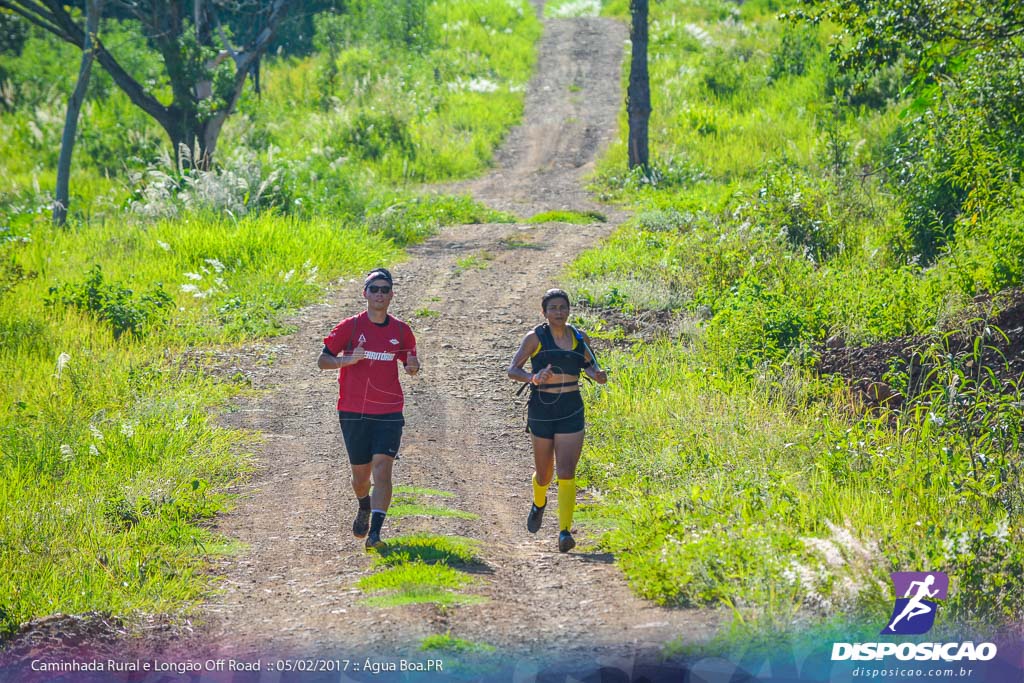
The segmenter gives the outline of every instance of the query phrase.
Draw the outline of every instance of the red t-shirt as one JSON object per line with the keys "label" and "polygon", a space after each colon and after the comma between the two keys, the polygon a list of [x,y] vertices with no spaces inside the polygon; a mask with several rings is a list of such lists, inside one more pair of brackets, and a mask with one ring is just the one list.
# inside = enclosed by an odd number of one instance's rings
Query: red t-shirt
{"label": "red t-shirt", "polygon": [[383,414],[401,412],[404,404],[404,398],[398,375],[398,362],[405,363],[410,355],[416,355],[415,337],[407,324],[389,315],[383,325],[372,323],[365,311],[340,322],[324,340],[325,347],[337,357],[350,352],[362,343],[366,356],[363,360],[339,370],[339,391],[338,410],[366,414]]}

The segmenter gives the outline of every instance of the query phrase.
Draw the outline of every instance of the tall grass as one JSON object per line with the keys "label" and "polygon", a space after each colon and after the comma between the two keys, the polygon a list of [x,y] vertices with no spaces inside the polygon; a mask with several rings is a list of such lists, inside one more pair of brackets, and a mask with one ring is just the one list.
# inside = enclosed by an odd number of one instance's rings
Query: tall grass
{"label": "tall grass", "polygon": [[[194,344],[233,342],[283,331],[282,317],[319,293],[321,287],[339,275],[362,271],[397,256],[391,244],[358,228],[340,229],[329,220],[303,221],[266,215],[237,222],[197,217],[126,234],[119,224],[94,224],[74,233],[57,230],[36,232],[35,239],[13,248],[24,277],[0,297],[0,391],[8,407],[0,417],[1,540],[0,547],[0,610],[4,632],[34,616],[60,611],[179,611],[200,597],[210,584],[201,558],[224,547],[200,523],[225,506],[224,488],[245,473],[245,435],[216,428],[209,411],[246,387],[206,376],[202,370],[175,358]],[[172,302],[138,328],[114,337],[118,322],[144,308],[140,294],[159,283]],[[89,294],[83,307],[66,304],[51,291]],[[138,292],[115,300],[110,294],[131,288]],[[96,264],[103,278],[89,280],[87,272]]]}

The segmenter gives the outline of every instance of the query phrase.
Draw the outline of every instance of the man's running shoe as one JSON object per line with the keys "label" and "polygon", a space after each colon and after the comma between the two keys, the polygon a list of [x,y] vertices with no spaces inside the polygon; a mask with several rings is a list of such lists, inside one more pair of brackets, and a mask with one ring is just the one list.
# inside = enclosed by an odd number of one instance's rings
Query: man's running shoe
{"label": "man's running shoe", "polygon": [[368,532],[371,510],[369,509],[359,509],[352,525],[352,533],[357,538],[365,538]]}
{"label": "man's running shoe", "polygon": [[531,504],[531,509],[528,516],[527,523],[528,532],[535,533],[540,529],[546,505],[538,507],[536,504]]}
{"label": "man's running shoe", "polygon": [[558,540],[558,548],[560,553],[565,553],[575,547],[576,543],[571,533],[567,529],[560,532]]}
{"label": "man's running shoe", "polygon": [[367,551],[381,551],[386,549],[387,545],[381,538],[379,532],[370,532],[366,539],[365,546]]}

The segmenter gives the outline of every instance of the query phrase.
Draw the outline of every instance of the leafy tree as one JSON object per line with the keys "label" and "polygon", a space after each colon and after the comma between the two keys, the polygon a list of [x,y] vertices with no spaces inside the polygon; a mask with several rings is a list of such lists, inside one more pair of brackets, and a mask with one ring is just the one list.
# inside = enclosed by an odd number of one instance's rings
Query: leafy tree
{"label": "leafy tree", "polygon": [[[161,57],[171,96],[169,104],[164,104],[155,92],[159,85],[144,84],[127,71],[102,41],[97,39],[94,46],[95,58],[133,103],[155,119],[166,132],[179,159],[184,158],[201,167],[209,166],[222,126],[234,109],[248,76],[258,77],[259,60],[268,48],[294,0],[111,0],[111,10],[137,21],[148,42]],[[85,45],[85,30],[78,15],[59,0],[0,0],[0,9],[11,12],[80,48]]]}
{"label": "leafy tree", "polygon": [[13,15],[5,12],[0,12],[0,54],[4,53],[19,54],[27,36],[27,27]]}
{"label": "leafy tree", "polygon": [[1021,40],[1024,36],[1024,5],[1016,0],[802,0],[802,7],[791,13],[790,17],[815,23],[828,19],[842,27],[831,52],[844,70],[875,70],[902,58],[912,64],[923,79],[934,79],[960,70],[969,54],[987,50],[1008,50],[1012,58],[1021,59]]}
{"label": "leafy tree", "polygon": [[789,14],[790,18],[811,23],[831,22],[840,28],[833,38],[831,57],[845,77],[852,80],[852,100],[882,74],[898,65],[909,76],[909,103],[887,151],[887,175],[905,202],[904,220],[913,241],[914,255],[926,263],[936,259],[960,226],[970,225],[1009,201],[1021,179],[1024,151],[1019,142],[1024,134],[1024,6],[1019,0],[801,0],[801,6]]}

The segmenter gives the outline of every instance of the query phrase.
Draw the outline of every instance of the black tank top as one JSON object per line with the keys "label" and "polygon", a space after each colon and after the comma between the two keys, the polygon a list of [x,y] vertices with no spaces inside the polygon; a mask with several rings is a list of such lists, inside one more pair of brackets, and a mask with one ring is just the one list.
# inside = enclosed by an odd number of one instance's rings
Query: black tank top
{"label": "black tank top", "polygon": [[550,364],[555,373],[579,376],[583,368],[589,367],[591,363],[586,359],[582,335],[578,330],[571,325],[567,325],[573,336],[573,350],[565,350],[557,346],[554,339],[548,323],[537,326],[534,331],[540,343],[539,349],[531,358],[531,368],[534,373],[538,372]]}

